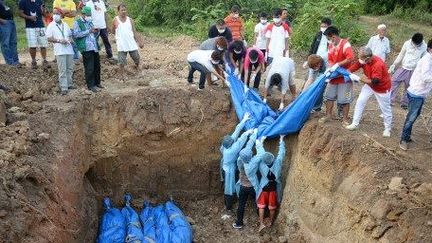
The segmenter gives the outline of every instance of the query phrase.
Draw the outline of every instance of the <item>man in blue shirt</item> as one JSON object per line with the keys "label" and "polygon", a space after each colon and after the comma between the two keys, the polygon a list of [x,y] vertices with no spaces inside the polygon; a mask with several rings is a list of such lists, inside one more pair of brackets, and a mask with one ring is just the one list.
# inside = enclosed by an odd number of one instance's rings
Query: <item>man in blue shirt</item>
{"label": "man in blue shirt", "polygon": [[82,53],[84,66],[85,77],[88,89],[93,92],[98,92],[98,88],[104,88],[101,84],[100,71],[100,63],[99,48],[98,44],[96,40],[96,36],[99,30],[95,28],[92,22],[91,15],[91,7],[86,6],[81,10],[82,16],[75,20],[73,30],[73,35],[74,39],[79,51]]}
{"label": "man in blue shirt", "polygon": [[45,34],[45,28],[43,20],[43,16],[45,15],[45,8],[44,4],[42,0],[19,0],[19,15],[25,20],[26,34],[27,41],[30,55],[32,59],[32,63],[31,64],[33,69],[37,69],[36,54],[36,49],[40,48],[41,55],[43,59],[43,67],[50,67],[46,59],[46,48],[48,44],[46,35]]}

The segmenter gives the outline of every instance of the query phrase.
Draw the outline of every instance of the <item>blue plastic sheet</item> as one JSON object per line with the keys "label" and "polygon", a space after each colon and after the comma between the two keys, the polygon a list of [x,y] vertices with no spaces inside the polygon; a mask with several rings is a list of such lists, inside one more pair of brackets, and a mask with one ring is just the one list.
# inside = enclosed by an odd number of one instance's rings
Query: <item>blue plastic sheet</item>
{"label": "blue plastic sheet", "polygon": [[147,243],[155,243],[156,241],[156,224],[153,207],[151,206],[149,202],[145,201],[147,202],[144,202],[144,207],[140,214],[140,221],[143,228],[144,242]]}
{"label": "blue plastic sheet", "polygon": [[254,90],[249,89],[245,92],[244,84],[232,74],[228,74],[228,80],[230,84],[231,97],[239,120],[241,120],[246,112],[250,113],[252,118],[248,122],[246,125],[246,129],[258,128],[259,137],[265,136],[268,137],[275,137],[281,135],[293,134],[299,132],[308,118],[311,111],[321,92],[325,85],[326,79],[333,79],[340,76],[343,76],[346,82],[350,82],[349,76],[349,72],[342,68],[338,68],[336,71],[322,75],[305,91],[300,94],[282,113],[276,113],[266,104],[262,100],[258,94]]}
{"label": "blue plastic sheet", "polygon": [[165,205],[165,211],[169,219],[171,231],[170,234],[170,242],[173,243],[188,243],[192,242],[193,238],[192,229],[184,214],[182,212],[172,201],[168,201]]}
{"label": "blue plastic sheet", "polygon": [[164,206],[165,205],[160,205],[154,208],[154,213],[157,227],[156,228],[156,242],[159,243],[170,243],[170,232],[171,230],[169,224],[169,219],[165,211]]}
{"label": "blue plastic sheet", "polygon": [[132,198],[131,195],[127,194],[125,196],[125,206],[121,211],[127,223],[127,228],[126,226],[127,234],[124,242],[129,243],[140,243],[144,241],[144,238],[142,229],[139,217],[135,210],[131,207],[130,202]]}
{"label": "blue plastic sheet", "polygon": [[122,213],[119,209],[112,207],[111,202],[109,198],[104,198],[103,202],[105,211],[100,224],[99,233],[97,240],[98,243],[124,243],[126,236],[126,221]]}

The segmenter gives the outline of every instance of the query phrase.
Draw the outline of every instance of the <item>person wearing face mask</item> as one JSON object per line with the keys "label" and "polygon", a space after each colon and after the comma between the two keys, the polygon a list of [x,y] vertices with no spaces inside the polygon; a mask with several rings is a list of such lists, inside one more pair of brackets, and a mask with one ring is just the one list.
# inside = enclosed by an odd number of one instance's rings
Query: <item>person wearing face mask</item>
{"label": "person wearing face mask", "polygon": [[[325,73],[326,67],[323,59],[320,55],[313,54],[308,57],[307,64],[309,68],[308,75],[308,77],[303,87],[302,92],[303,92],[320,76]],[[322,92],[321,90],[320,95],[313,108],[313,112],[317,112],[322,110],[321,109],[323,102],[323,98],[325,87],[323,87]]]}
{"label": "person wearing face mask", "polygon": [[[53,8],[57,10],[61,15],[63,19],[64,22],[68,25],[70,29],[73,29],[74,25],[75,18],[77,13],[76,9],[76,5],[74,1],[72,0],[54,0],[53,4]],[[78,49],[74,43],[73,42],[74,54],[74,60],[78,60],[79,58],[79,53]]]}
{"label": "person wearing face mask", "polygon": [[361,68],[363,69],[364,75],[360,77],[354,74],[350,75],[351,80],[358,82],[362,82],[365,84],[362,89],[359,95],[356,103],[352,123],[345,128],[349,130],[354,130],[358,129],[362,115],[367,102],[373,94],[377,100],[377,101],[383,115],[384,127],[383,137],[391,137],[392,113],[390,98],[391,81],[390,76],[387,70],[387,67],[383,60],[379,57],[374,55],[371,49],[367,47],[361,47],[358,55],[359,59],[352,64],[347,71],[355,72]]}
{"label": "person wearing face mask", "polygon": [[58,68],[59,81],[60,91],[62,95],[66,95],[69,89],[74,89],[72,77],[73,76],[74,64],[73,57],[74,53],[72,45],[73,40],[72,37],[72,33],[68,25],[63,22],[61,16],[57,10],[53,10],[53,20],[47,27],[46,34],[49,42],[53,43],[54,47],[54,55],[55,55]]}
{"label": "person wearing face mask", "polygon": [[269,24],[268,22],[268,18],[266,13],[262,12],[259,16],[260,22],[257,24],[256,25],[254,31],[255,35],[254,36],[254,42],[256,47],[259,48],[264,55],[265,57],[266,53],[266,40],[267,42],[265,35]]}
{"label": "person wearing face mask", "polygon": [[240,76],[243,72],[244,65],[244,60],[246,53],[246,48],[244,45],[243,41],[237,40],[229,44],[228,49],[225,55],[225,60],[227,60],[226,67],[227,65],[227,70],[229,70],[241,78]]}
{"label": "person wearing face mask", "polygon": [[230,30],[232,34],[234,42],[236,40],[244,40],[245,35],[244,26],[244,22],[239,13],[240,13],[240,7],[236,5],[234,5],[231,9],[231,13],[224,20],[226,24],[226,25]]}
{"label": "person wearing face mask", "polygon": [[104,88],[101,84],[100,65],[99,47],[96,38],[98,31],[99,30],[95,29],[92,23],[91,12],[91,8],[87,6],[82,8],[81,13],[82,15],[75,21],[73,31],[72,33],[78,49],[81,53],[83,57],[84,69],[85,75],[85,79],[87,84],[87,88],[94,93],[100,91],[96,88]]}
{"label": "person wearing face mask", "polygon": [[[313,54],[319,55],[324,61],[325,65],[326,66],[327,66],[328,52],[328,41],[324,34],[325,30],[330,26],[331,26],[332,22],[330,18],[324,17],[321,21],[320,25],[320,29],[315,36],[311,44],[311,46],[309,52],[309,56]],[[308,63],[307,61],[303,64],[303,68],[308,68]]]}
{"label": "person wearing face mask", "polygon": [[382,24],[380,24],[377,28],[377,35],[371,37],[367,45],[366,46],[372,49],[373,55],[380,57],[385,63],[387,61],[386,60],[391,50],[390,49],[390,44],[389,40],[386,36],[386,25]]}
{"label": "person wearing face mask", "polygon": [[411,135],[413,126],[417,118],[420,116],[426,97],[430,95],[432,90],[432,39],[428,41],[426,54],[419,60],[410,80],[410,85],[407,91],[408,98],[409,102],[408,107],[408,112],[404,124],[402,131],[401,139],[399,145],[402,150],[408,150],[410,141],[412,143]]}
{"label": "person wearing face mask", "polygon": [[208,37],[209,39],[217,37],[225,37],[228,43],[232,42],[232,35],[231,31],[227,28],[224,20],[222,19],[218,19],[220,20],[217,20],[216,24],[211,26],[208,33]]}
{"label": "person wearing face mask", "polygon": [[259,48],[255,47],[250,47],[252,48],[248,48],[245,57],[244,66],[243,81],[249,87],[250,80],[253,79],[254,81],[253,87],[257,90],[258,90],[261,79],[261,76],[264,71],[265,73],[265,59],[264,55]]}
{"label": "person wearing face mask", "polygon": [[269,24],[266,31],[266,50],[268,54],[268,64],[270,65],[274,58],[279,57],[283,57],[288,54],[289,42],[289,37],[288,26],[282,22],[281,15],[283,10],[279,9],[276,9],[273,14],[273,23]]}
{"label": "person wearing face mask", "polygon": [[193,75],[195,71],[199,71],[200,73],[199,85],[198,90],[203,90],[205,86],[205,81],[210,78],[210,74],[213,74],[223,82],[226,82],[223,76],[220,75],[221,71],[219,66],[222,56],[219,51],[209,50],[195,50],[188,54],[187,58],[190,68],[187,80],[189,84],[194,84],[193,79]]}
{"label": "person wearing face mask", "polygon": [[[325,123],[333,118],[333,109],[335,101],[342,107],[342,112],[343,116],[342,123],[344,127],[349,125],[349,114],[350,104],[353,98],[353,89],[352,82],[346,82],[342,76],[329,81],[326,88],[324,97],[326,101],[326,116],[319,119],[319,123]],[[339,35],[339,30],[334,26],[329,26],[324,33],[329,42],[328,61],[330,67],[328,71],[333,72],[339,67],[348,68],[349,66],[355,58],[353,50],[347,39],[342,39]]]}
{"label": "person wearing face mask", "polygon": [[406,91],[409,86],[409,81],[418,62],[427,52],[427,48],[426,44],[423,39],[423,34],[419,33],[415,33],[410,40],[406,41],[403,46],[399,54],[396,59],[390,67],[389,72],[393,74],[392,77],[392,85],[391,96],[392,104],[394,104],[396,100],[398,93],[400,85],[404,84],[404,88],[403,94],[400,101],[401,106],[404,110],[408,108],[408,99]]}
{"label": "person wearing face mask", "polygon": [[216,50],[222,52],[222,53],[227,50],[228,44],[227,40],[223,37],[214,37],[216,38],[212,38],[208,39],[201,43],[199,50]]}

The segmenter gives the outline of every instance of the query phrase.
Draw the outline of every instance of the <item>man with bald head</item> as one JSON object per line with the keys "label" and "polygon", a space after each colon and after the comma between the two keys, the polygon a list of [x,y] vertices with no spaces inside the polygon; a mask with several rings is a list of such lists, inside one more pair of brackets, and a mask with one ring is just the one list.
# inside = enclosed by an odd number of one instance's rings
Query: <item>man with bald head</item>
{"label": "man with bald head", "polygon": [[355,108],[352,124],[346,127],[349,130],[356,130],[359,125],[363,111],[369,98],[374,95],[376,98],[383,115],[384,123],[384,128],[383,137],[390,137],[391,133],[392,120],[391,97],[391,79],[386,65],[382,59],[372,54],[372,50],[368,47],[362,47],[359,52],[358,58],[349,68],[349,72],[354,72],[362,68],[364,74],[360,77],[351,73],[350,77],[353,81],[365,83],[359,95]]}

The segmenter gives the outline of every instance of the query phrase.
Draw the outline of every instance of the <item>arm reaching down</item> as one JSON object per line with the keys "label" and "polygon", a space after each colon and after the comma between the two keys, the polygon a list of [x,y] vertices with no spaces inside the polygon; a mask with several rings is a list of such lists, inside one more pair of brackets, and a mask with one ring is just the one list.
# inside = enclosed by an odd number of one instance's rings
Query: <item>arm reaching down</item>
{"label": "arm reaching down", "polygon": [[278,173],[277,176],[275,173],[276,178],[280,178],[281,169],[283,162],[284,158],[285,160],[286,149],[284,139],[283,141],[284,136],[281,136],[280,138],[279,149],[278,154],[274,162],[274,165],[273,165],[275,169],[274,171]]}
{"label": "arm reaching down", "polygon": [[241,131],[242,131],[245,126],[246,122],[250,119],[250,115],[249,113],[245,113],[245,114],[242,120],[236,127],[234,133],[230,136],[232,137],[235,142],[239,136]]}

